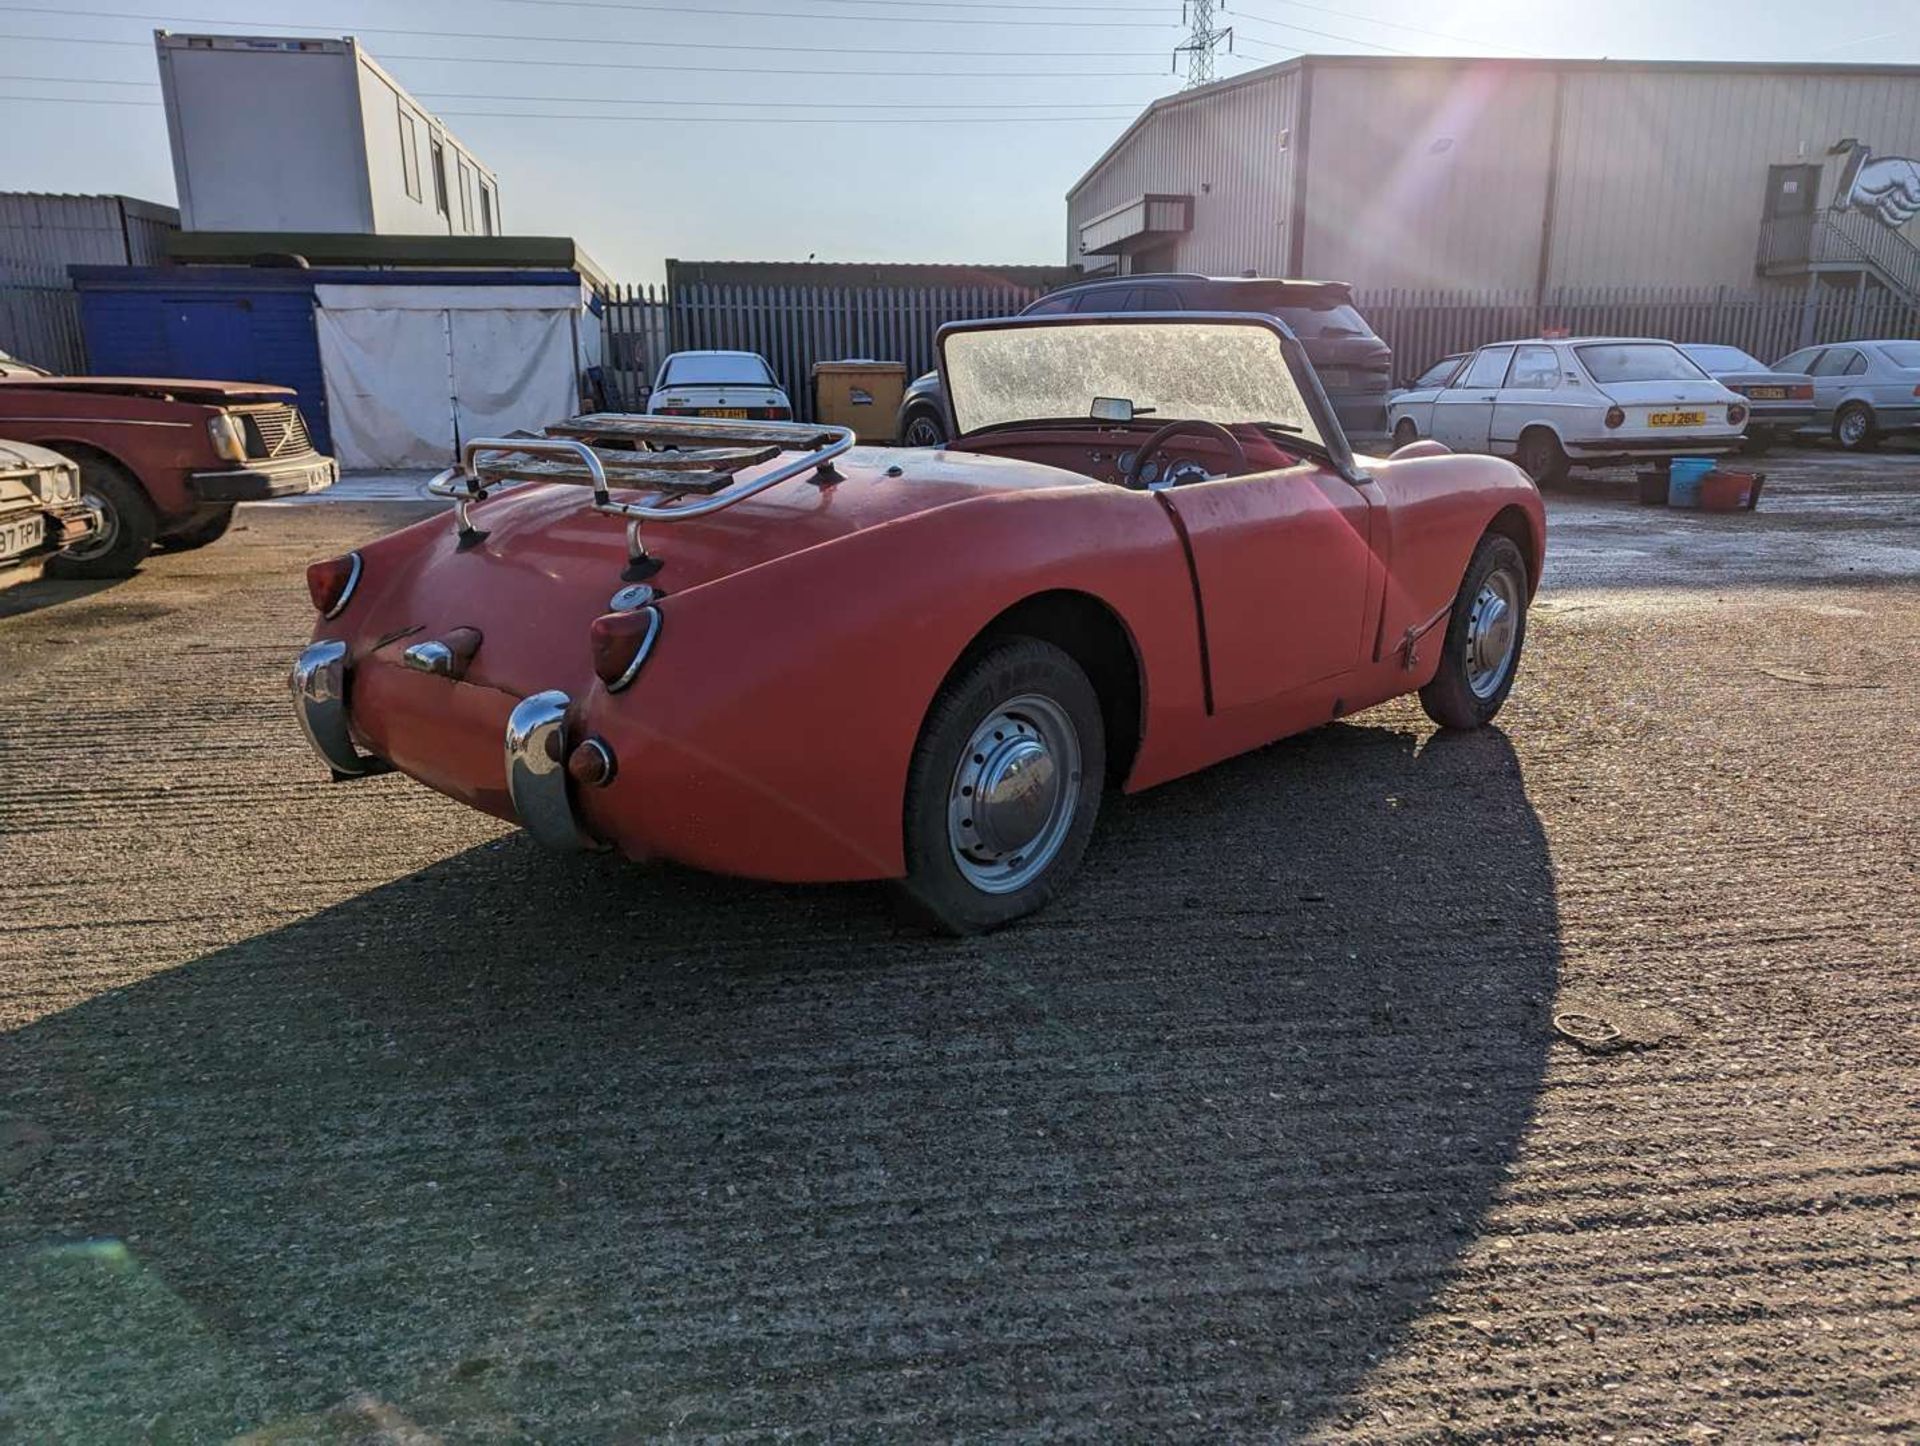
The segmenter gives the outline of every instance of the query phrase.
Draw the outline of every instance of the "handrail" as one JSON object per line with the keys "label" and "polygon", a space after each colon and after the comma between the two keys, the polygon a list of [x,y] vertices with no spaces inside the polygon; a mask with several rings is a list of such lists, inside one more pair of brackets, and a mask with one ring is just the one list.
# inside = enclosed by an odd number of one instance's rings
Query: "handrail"
{"label": "handrail", "polygon": [[[482,452],[515,452],[575,459],[583,463],[593,490],[592,510],[627,520],[630,564],[637,565],[648,557],[638,535],[641,521],[680,521],[702,516],[730,507],[811,469],[826,479],[833,476],[832,461],[855,445],[855,433],[849,428],[821,426],[816,431],[829,441],[766,473],[734,482],[718,492],[692,500],[674,496],[670,487],[662,487],[650,501],[623,501],[612,498],[603,461],[587,443],[569,438],[544,437],[472,439],[463,445],[460,465],[446,469],[427,482],[428,493],[453,500],[456,505],[456,532],[463,548],[472,546],[487,535],[473,525],[471,506],[486,499],[488,489],[479,476],[476,462]],[[553,478],[545,480],[566,483],[569,479]]]}

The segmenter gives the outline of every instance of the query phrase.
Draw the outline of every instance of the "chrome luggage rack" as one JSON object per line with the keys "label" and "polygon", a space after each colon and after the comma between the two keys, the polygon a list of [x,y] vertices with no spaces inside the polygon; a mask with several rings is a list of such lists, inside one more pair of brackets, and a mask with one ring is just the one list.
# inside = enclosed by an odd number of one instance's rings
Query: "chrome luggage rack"
{"label": "chrome luggage rack", "polygon": [[[643,521],[684,521],[722,510],[812,469],[821,486],[839,480],[831,461],[854,446],[855,434],[846,427],[596,412],[549,426],[545,436],[473,439],[463,445],[460,465],[446,469],[428,482],[428,492],[456,502],[456,532],[461,550],[475,546],[488,535],[474,524],[470,508],[487,497],[490,489],[511,482],[587,485],[593,489],[592,510],[626,519],[628,540],[627,582],[643,581],[659,570],[660,562],[646,551],[640,530]],[[742,480],[736,475],[788,453],[800,454],[762,474]],[[650,494],[629,502],[612,497],[612,487]]]}

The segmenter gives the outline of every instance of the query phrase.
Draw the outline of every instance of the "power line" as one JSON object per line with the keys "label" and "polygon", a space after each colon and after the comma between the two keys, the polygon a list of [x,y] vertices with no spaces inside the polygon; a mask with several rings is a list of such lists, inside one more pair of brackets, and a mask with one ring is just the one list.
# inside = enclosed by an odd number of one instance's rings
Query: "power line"
{"label": "power line", "polygon": [[[1357,37],[1272,20],[1243,11],[1235,11],[1236,16],[1241,22],[1269,26],[1273,28],[1365,47],[1395,54],[1407,54],[1411,53],[1390,45]],[[1255,39],[1253,43],[1269,43]]]}
{"label": "power line", "polygon": [[[791,10],[728,10],[688,4],[656,3],[621,3],[617,0],[493,0],[498,3],[549,8],[584,9],[632,13],[665,13],[836,21],[875,22],[907,24],[973,24],[978,22],[966,16],[874,15],[843,15]],[[1159,6],[1105,7],[1101,6],[1036,4],[1029,6],[996,7],[1024,10],[1063,10],[1076,11],[1121,9],[1141,11],[1163,9]],[[989,22],[997,26],[1043,27],[1059,28],[1083,23],[1078,20],[995,19]],[[1103,22],[1107,27],[1146,28],[1166,28],[1172,21],[1108,20]],[[882,0],[829,0],[841,4],[876,4]]]}
{"label": "power line", "polygon": [[[922,70],[809,68],[804,74],[797,74],[792,67],[760,67],[737,65],[659,64],[523,57],[487,57],[431,55],[381,51],[381,61],[470,65],[492,64],[551,68],[740,75],[775,75],[801,79],[826,75],[881,79],[959,78],[995,81],[1027,79],[1164,78],[1163,70],[1087,70],[994,72],[978,70]],[[152,42],[92,37],[0,34],[0,40],[37,41],[52,44],[92,44],[151,50]]]}
{"label": "power line", "polygon": [[[849,46],[812,47],[787,45],[764,46],[660,40],[616,39],[602,36],[560,37],[492,32],[468,32],[439,29],[409,29],[368,25],[352,25],[339,28],[375,34],[508,40],[521,43],[548,41],[583,44],[644,46],[651,48],[761,49],[841,53]],[[248,30],[290,30],[311,34],[315,27],[278,22],[258,22],[232,17],[215,18],[157,15],[135,12],[111,12],[61,7],[0,5],[3,12],[139,21],[149,25],[170,23],[201,26],[238,27]],[[672,6],[678,12],[739,18],[876,19],[881,17],[823,17],[804,12],[751,10],[718,10],[688,6]],[[860,53],[911,55],[925,53],[919,49],[889,50],[858,46]],[[888,23],[963,23],[929,21],[924,17],[895,17]],[[1038,23],[1058,27],[1079,22],[1028,22],[994,21],[995,25]],[[1141,52],[1077,52],[1092,55],[1137,55]],[[1147,28],[1148,22],[1109,22]],[[1000,55],[1006,52],[945,52]]]}
{"label": "power line", "polygon": [[[1307,3],[1302,0],[1284,0],[1290,10],[1307,11],[1360,21],[1377,26],[1475,46],[1483,46],[1519,55],[1529,53],[1499,43],[1385,19],[1356,12]],[[1278,24],[1251,12],[1236,10],[1236,14],[1255,23]]]}
{"label": "power line", "polygon": [[[684,123],[705,126],[719,124],[800,125],[875,124],[870,116],[690,116],[674,113],[656,115],[469,110],[448,110],[435,113],[445,117],[610,122]],[[1132,119],[1138,111],[1130,109],[1102,115],[990,116],[911,116],[894,118],[892,125],[1030,124],[1096,122],[1110,125]],[[15,101],[37,105],[54,104],[111,105],[162,109],[162,101],[97,97],[49,97],[0,94],[0,103]],[[928,102],[926,109],[941,109],[939,102]]]}
{"label": "power line", "polygon": [[[537,103],[585,103],[599,105],[669,105],[675,108],[721,108],[795,110],[979,110],[1001,112],[1040,110],[1055,111],[1112,110],[1135,103],[1124,99],[1079,102],[1057,101],[1038,102],[852,101],[711,100],[657,97],[639,100],[622,97],[595,97],[576,94],[556,95],[504,94],[496,91],[466,92],[410,90],[415,98]],[[0,81],[48,85],[98,85],[158,89],[159,82],[19,75],[0,75]]]}

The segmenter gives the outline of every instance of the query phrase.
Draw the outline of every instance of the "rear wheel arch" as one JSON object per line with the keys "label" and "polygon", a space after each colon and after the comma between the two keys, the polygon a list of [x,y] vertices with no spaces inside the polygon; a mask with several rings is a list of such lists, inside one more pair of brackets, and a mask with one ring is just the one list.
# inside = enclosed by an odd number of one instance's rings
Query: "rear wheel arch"
{"label": "rear wheel arch", "polygon": [[935,697],[987,647],[1011,637],[1033,637],[1052,644],[1068,654],[1086,673],[1101,702],[1109,776],[1117,782],[1128,776],[1142,736],[1144,689],[1140,659],[1132,634],[1113,607],[1093,594],[1070,589],[1059,589],[1032,595],[1004,609],[975,634],[936,689]]}

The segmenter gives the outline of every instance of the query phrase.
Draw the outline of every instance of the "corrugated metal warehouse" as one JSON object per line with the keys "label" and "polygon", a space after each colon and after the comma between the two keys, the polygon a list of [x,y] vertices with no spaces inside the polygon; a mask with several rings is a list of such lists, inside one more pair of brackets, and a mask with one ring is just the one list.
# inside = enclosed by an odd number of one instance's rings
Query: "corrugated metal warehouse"
{"label": "corrugated metal warehouse", "polygon": [[1920,67],[1609,62],[1305,56],[1156,101],[1115,141],[1068,194],[1068,259],[1095,269],[1307,276],[1351,281],[1360,287],[1503,291],[1630,286],[1704,287],[1806,284],[1811,276],[1920,296],[1920,249],[1908,224],[1920,198]]}
{"label": "corrugated metal warehouse", "polygon": [[167,240],[179,223],[175,209],[119,195],[74,195],[35,193],[0,193],[0,349],[56,371],[84,371],[85,357],[77,303],[66,269],[70,264],[154,264],[165,258]]}

